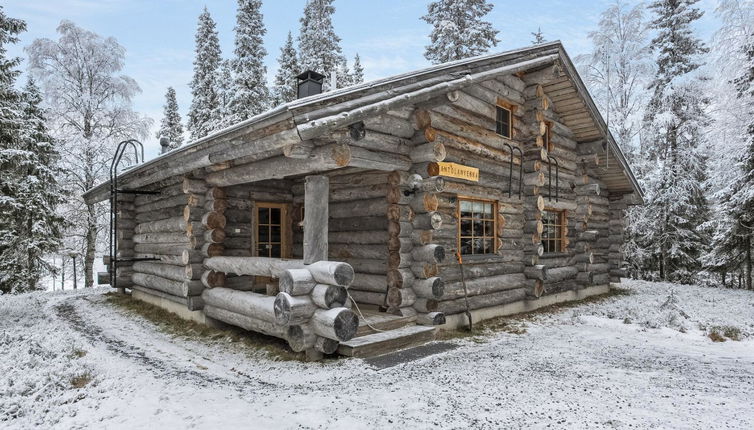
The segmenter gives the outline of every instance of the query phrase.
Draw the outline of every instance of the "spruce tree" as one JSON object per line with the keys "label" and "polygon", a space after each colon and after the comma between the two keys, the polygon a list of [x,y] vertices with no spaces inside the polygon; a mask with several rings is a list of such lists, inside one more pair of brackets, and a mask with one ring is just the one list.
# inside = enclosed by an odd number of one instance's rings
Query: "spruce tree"
{"label": "spruce tree", "polygon": [[296,76],[303,71],[299,65],[297,53],[293,43],[292,33],[289,31],[285,44],[281,47],[280,54],[278,58],[278,70],[276,74],[272,93],[274,105],[279,105],[297,99],[297,85]]}
{"label": "spruce tree", "polygon": [[241,120],[239,119],[234,120],[235,116],[232,111],[232,104],[236,88],[234,80],[233,66],[231,60],[223,60],[219,68],[217,80],[219,103],[219,114],[214,123],[212,129],[217,130],[227,127]]}
{"label": "spruce tree", "polygon": [[707,51],[701,41],[693,36],[691,24],[701,16],[701,12],[691,6],[699,0],[656,0],[650,7],[657,13],[653,25],[658,33],[651,46],[657,53],[657,73],[650,87],[653,92],[645,117],[648,130],[644,153],[648,158],[641,173],[646,194],[645,206],[633,209],[633,217],[645,220],[629,226],[628,233],[650,256],[649,262],[660,278],[687,282],[692,280],[701,267],[700,259],[709,243],[706,230],[699,228],[709,216],[709,206],[705,196],[704,184],[707,176],[706,158],[701,149],[704,138],[703,129],[709,122],[705,111],[708,101],[699,82],[689,75],[700,66],[699,57]]}
{"label": "spruce tree", "polygon": [[533,44],[531,45],[537,45],[545,43],[546,41],[540,27],[539,27],[537,31],[538,32],[533,32],[531,33],[534,38],[531,43]]}
{"label": "spruce tree", "polygon": [[745,137],[748,141],[744,154],[740,157],[738,165],[734,166],[735,179],[715,196],[719,199],[718,209],[718,221],[713,241],[713,250],[708,265],[715,266],[719,270],[726,271],[742,267],[746,278],[745,285],[747,289],[752,289],[752,248],[754,244],[754,178],[754,44],[746,46],[747,69],[743,75],[735,81],[739,97],[748,101],[746,104],[749,108],[748,117],[750,121]]}
{"label": "spruce tree", "polygon": [[189,110],[187,127],[192,139],[197,139],[205,136],[211,132],[221,120],[220,99],[218,88],[218,72],[221,61],[221,53],[216,25],[206,7],[198,18],[198,26],[195,41],[194,75],[190,84],[192,95],[192,102]]}
{"label": "spruce tree", "polygon": [[353,69],[351,75],[351,84],[354,85],[359,84],[364,82],[364,69],[361,63],[359,54],[357,53],[354,58]]}
{"label": "spruce tree", "polygon": [[178,111],[178,106],[176,97],[176,93],[173,87],[168,87],[165,97],[167,98],[163,107],[163,119],[162,117],[160,128],[156,134],[156,138],[167,137],[170,143],[169,149],[175,149],[179,147],[183,144],[183,128],[180,115]]}
{"label": "spruce tree", "polygon": [[59,173],[56,167],[58,155],[52,139],[47,130],[44,114],[40,106],[42,100],[39,90],[30,78],[22,94],[15,94],[11,110],[2,115],[6,120],[11,112],[14,117],[13,139],[5,140],[0,149],[0,188],[2,192],[0,196],[0,292],[21,292],[41,288],[39,281],[44,274],[55,269],[44,259],[60,247],[62,239],[63,218],[57,214],[58,205],[63,202],[63,192],[57,181]]}
{"label": "spruce tree", "polygon": [[430,44],[426,48],[424,57],[434,64],[438,64],[479,55],[484,53],[499,42],[497,38],[498,31],[494,29],[491,23],[483,19],[494,7],[485,0],[440,0],[429,3],[428,12],[422,19],[433,26],[430,36]]}
{"label": "spruce tree", "polygon": [[[303,16],[300,20],[301,25],[298,39],[299,45],[300,64],[303,70],[311,70],[325,75],[323,91],[331,90],[331,77],[333,73],[337,73],[338,70],[345,61],[340,44],[340,39],[335,33],[332,22],[332,16],[335,11],[332,0],[307,0]],[[343,82],[342,78],[337,78],[338,83]]]}
{"label": "spruce tree", "polygon": [[229,112],[231,113],[230,123],[236,123],[263,112],[268,108],[270,95],[266,82],[266,67],[263,62],[267,53],[263,45],[263,37],[266,33],[261,12],[261,0],[238,0],[238,6],[235,29],[235,57],[232,62],[234,83]]}
{"label": "spruce tree", "polygon": [[15,81],[20,72],[16,69],[20,62],[19,58],[7,58],[7,45],[17,43],[19,34],[27,29],[24,20],[7,17],[0,5],[0,262],[4,267],[0,268],[0,292],[9,292],[14,289],[16,266],[20,266],[14,243],[17,235],[17,227],[14,213],[21,205],[17,203],[19,178],[18,172],[15,168],[14,155],[20,145],[20,131],[23,125],[22,114],[20,106],[20,96],[14,86]]}

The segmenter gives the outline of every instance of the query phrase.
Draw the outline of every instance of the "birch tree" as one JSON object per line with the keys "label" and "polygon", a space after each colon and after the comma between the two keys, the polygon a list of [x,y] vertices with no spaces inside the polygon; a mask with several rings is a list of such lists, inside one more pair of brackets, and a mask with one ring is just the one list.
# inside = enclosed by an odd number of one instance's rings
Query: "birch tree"
{"label": "birch tree", "polygon": [[576,61],[583,77],[604,117],[608,119],[609,124],[619,145],[627,154],[631,161],[637,161],[635,155],[638,149],[638,140],[641,127],[644,108],[648,100],[645,89],[652,77],[653,66],[650,45],[650,29],[644,15],[645,5],[640,3],[630,8],[621,1],[617,0],[601,14],[598,29],[587,34],[593,45],[590,52],[576,57]]}
{"label": "birch tree", "polygon": [[142,139],[146,137],[151,121],[132,111],[132,98],[141,91],[138,84],[131,78],[123,74],[125,50],[113,37],[105,38],[77,26],[73,22],[64,20],[58,27],[59,40],[37,39],[26,49],[30,71],[40,84],[48,114],[51,134],[59,144],[61,156],[62,184],[70,195],[63,207],[63,216],[73,224],[65,233],[67,246],[84,254],[84,271],[85,287],[93,286],[93,266],[97,245],[97,239],[104,217],[103,207],[83,202],[82,193],[107,179],[112,156],[118,141],[131,138]]}

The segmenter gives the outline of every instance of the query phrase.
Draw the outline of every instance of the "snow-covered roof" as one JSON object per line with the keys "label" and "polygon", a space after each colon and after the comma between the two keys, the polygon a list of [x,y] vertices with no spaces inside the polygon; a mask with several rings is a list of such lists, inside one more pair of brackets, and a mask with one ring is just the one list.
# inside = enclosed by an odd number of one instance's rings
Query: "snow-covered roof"
{"label": "snow-covered roof", "polygon": [[[579,142],[599,138],[607,140],[611,155],[606,155],[620,168],[615,177],[626,176],[621,192],[634,192],[641,197],[642,192],[622,152],[613,139],[579,75],[560,42],[555,41],[520,49],[455,61],[295,100],[211,134],[121,173],[118,177],[119,186],[131,188],[142,187],[176,175],[186,174],[196,169],[222,163],[231,164],[236,160],[281,150],[284,145],[318,137],[327,132],[394,109],[428,100],[440,94],[500,75],[537,71],[556,63],[562,66],[563,82],[573,86],[583,105],[583,110],[593,121],[593,125]],[[105,201],[109,195],[109,180],[86,192],[83,197],[90,202]]]}

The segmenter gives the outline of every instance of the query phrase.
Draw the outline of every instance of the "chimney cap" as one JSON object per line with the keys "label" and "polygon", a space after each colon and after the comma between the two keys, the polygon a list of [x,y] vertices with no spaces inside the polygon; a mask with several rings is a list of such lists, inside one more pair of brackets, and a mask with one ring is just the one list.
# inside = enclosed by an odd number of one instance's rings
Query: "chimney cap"
{"label": "chimney cap", "polygon": [[164,153],[168,151],[168,146],[169,148],[170,143],[168,138],[164,136],[161,136],[159,140],[159,142],[162,148],[161,153]]}
{"label": "chimney cap", "polygon": [[301,80],[305,80],[309,79],[317,81],[321,81],[324,80],[325,76],[315,71],[311,70],[308,70],[303,72],[297,76],[297,79]]}

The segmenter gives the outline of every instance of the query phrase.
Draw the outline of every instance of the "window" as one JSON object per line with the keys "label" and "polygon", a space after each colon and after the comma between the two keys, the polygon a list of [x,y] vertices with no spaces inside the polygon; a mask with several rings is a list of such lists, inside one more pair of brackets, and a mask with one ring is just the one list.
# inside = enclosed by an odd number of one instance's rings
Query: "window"
{"label": "window", "polygon": [[548,120],[548,122],[545,122],[545,132],[543,136],[543,146],[547,151],[551,151],[553,148],[551,138],[551,124]]}
{"label": "window", "polygon": [[542,211],[543,232],[541,237],[545,253],[549,253],[564,252],[564,236],[566,220],[565,211],[551,210]]}
{"label": "window", "polygon": [[287,216],[286,204],[268,203],[257,202],[255,206],[255,248],[256,256],[265,257],[281,258],[286,257],[287,236],[285,220]]}
{"label": "window", "polygon": [[497,237],[496,233],[497,229],[496,220],[497,206],[496,202],[492,201],[474,199],[458,198],[458,248],[462,255],[494,254],[496,250]]}
{"label": "window", "polygon": [[501,106],[496,106],[496,133],[505,137],[511,138],[512,134],[512,120],[511,109],[506,108]]}

